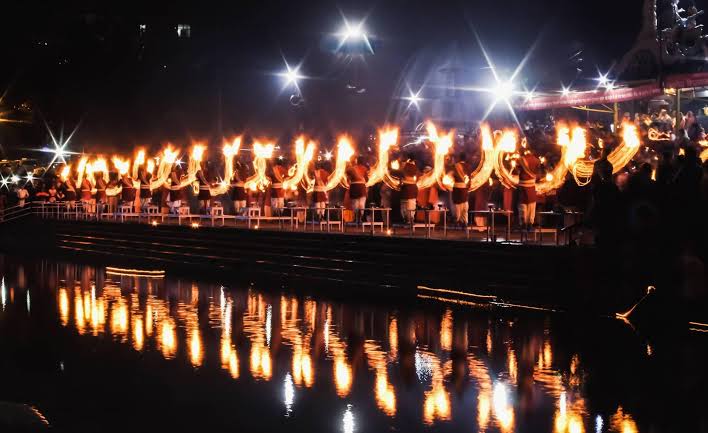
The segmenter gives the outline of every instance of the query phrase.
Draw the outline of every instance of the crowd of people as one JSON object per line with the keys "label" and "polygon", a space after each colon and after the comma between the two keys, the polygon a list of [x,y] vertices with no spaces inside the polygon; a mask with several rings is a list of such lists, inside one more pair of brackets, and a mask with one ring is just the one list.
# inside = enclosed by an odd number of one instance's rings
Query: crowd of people
{"label": "crowd of people", "polygon": [[[248,207],[258,207],[268,214],[279,214],[286,206],[311,207],[318,217],[323,217],[325,207],[339,207],[351,210],[352,219],[358,222],[365,218],[364,209],[371,206],[391,208],[396,221],[407,223],[414,219],[424,219],[423,209],[449,209],[451,220],[458,225],[485,230],[488,222],[483,212],[491,207],[515,212],[517,226],[528,229],[538,224],[537,213],[541,210],[571,210],[585,215],[585,222],[594,228],[598,242],[612,239],[629,225],[633,228],[669,217],[667,209],[683,209],[678,214],[699,215],[700,207],[708,198],[708,167],[697,157],[706,134],[691,112],[681,117],[680,128],[675,134],[676,121],[664,110],[654,116],[635,115],[635,120],[642,126],[645,144],[632,162],[613,175],[606,155],[619,144],[616,135],[590,125],[591,142],[604,141],[604,146],[589,146],[588,157],[599,158],[589,187],[579,187],[570,174],[561,189],[542,196],[536,193],[536,184],[559,159],[553,122],[526,126],[522,132],[529,144],[518,156],[513,170],[520,180],[516,189],[494,178],[470,193],[467,180],[482,159],[478,130],[461,137],[448,159],[445,171],[454,182],[443,189],[437,183],[419,189],[417,180],[433,169],[431,144],[421,143],[392,154],[391,174],[400,184],[400,188],[391,188],[385,182],[367,188],[368,173],[373,162],[368,155],[359,155],[352,160],[345,171],[349,188],[326,189],[327,181],[333,169],[333,162],[321,157],[309,167],[309,177],[315,181],[312,190],[307,192],[300,186],[295,190],[282,188],[287,171],[284,161],[278,158],[269,163],[267,171],[269,186],[264,189],[245,189],[246,180],[255,173],[247,154],[236,160],[228,194],[212,198],[211,190],[221,179],[206,159],[197,173],[198,188],[183,183],[187,173],[178,165],[174,166],[167,182],[155,189],[150,188],[152,174],[141,166],[136,180],[127,173],[110,172],[106,183],[103,173],[94,173],[94,179],[84,178],[79,186],[71,175],[63,179],[50,169],[40,180],[18,182],[14,189],[0,188],[0,206],[22,205],[33,201],[86,203],[97,212],[115,212],[119,205],[133,206],[135,212],[144,212],[148,206],[157,206],[162,213],[177,213],[180,207],[190,206],[190,210],[206,213],[215,205],[223,207],[226,213],[243,214]],[[650,127],[666,134],[667,138],[651,143],[647,135]],[[118,186],[123,188],[118,196],[106,193]],[[431,216],[433,223],[441,217],[437,213]],[[631,205],[638,201],[642,204],[638,209]]]}

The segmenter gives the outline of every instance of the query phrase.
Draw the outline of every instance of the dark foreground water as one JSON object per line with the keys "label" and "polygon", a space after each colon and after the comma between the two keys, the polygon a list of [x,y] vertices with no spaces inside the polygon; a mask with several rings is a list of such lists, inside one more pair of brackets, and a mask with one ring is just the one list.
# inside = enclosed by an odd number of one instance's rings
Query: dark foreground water
{"label": "dark foreground water", "polygon": [[380,306],[355,301],[339,302],[303,295],[295,288],[235,287],[196,280],[139,277],[112,273],[101,267],[4,257],[0,257],[2,309],[0,316],[0,425],[8,431],[19,430],[18,411],[47,423],[53,431],[72,432],[228,432],[374,432],[430,430],[464,432],[699,432],[708,430],[707,365],[708,335],[685,332],[650,337],[617,320],[601,319],[588,323],[563,316],[455,308],[410,300],[398,306]]}

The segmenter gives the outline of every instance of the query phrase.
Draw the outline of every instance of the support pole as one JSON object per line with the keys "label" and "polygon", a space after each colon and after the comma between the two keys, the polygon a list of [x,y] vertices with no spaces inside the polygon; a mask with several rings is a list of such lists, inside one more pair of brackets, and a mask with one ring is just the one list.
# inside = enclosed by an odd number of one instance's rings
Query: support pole
{"label": "support pole", "polygon": [[613,105],[613,118],[614,130],[617,131],[619,130],[619,107],[617,102],[616,101]]}
{"label": "support pole", "polygon": [[676,89],[676,101],[675,108],[676,112],[675,125],[675,131],[679,130],[681,126],[681,89]]}

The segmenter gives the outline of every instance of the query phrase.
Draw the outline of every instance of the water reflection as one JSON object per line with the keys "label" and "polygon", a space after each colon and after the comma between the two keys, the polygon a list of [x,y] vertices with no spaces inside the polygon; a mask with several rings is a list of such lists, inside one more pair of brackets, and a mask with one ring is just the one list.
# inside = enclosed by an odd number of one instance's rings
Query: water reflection
{"label": "water reflection", "polygon": [[[589,375],[585,357],[576,351],[559,350],[554,328],[541,320],[523,328],[517,323],[463,310],[399,311],[346,305],[288,293],[275,293],[251,288],[243,290],[177,280],[108,275],[100,268],[59,265],[52,271],[57,277],[51,293],[56,325],[85,338],[100,337],[139,352],[150,352],[189,368],[214,370],[230,383],[253,382],[264,391],[278,389],[272,397],[286,417],[294,417],[315,394],[331,398],[330,405],[337,404],[335,416],[343,431],[356,431],[358,423],[370,422],[365,407],[370,407],[391,422],[415,416],[417,425],[440,426],[453,423],[469,431],[506,433],[528,429],[525,424],[556,433],[614,432],[635,433],[640,431],[632,411],[614,401],[609,412],[592,411],[586,388]],[[13,307],[13,278],[1,282],[3,314]],[[33,291],[33,302],[37,302],[38,291]]]}

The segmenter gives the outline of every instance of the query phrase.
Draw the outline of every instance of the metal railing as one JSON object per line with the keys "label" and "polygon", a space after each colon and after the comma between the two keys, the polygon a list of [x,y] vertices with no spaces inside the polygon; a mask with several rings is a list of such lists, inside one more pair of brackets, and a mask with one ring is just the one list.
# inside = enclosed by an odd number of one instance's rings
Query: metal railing
{"label": "metal railing", "polygon": [[[33,201],[21,206],[17,205],[0,211],[0,225],[33,215],[42,218],[73,220],[100,221],[105,220],[145,222],[151,224],[164,223],[165,218],[178,218],[178,214],[158,214],[146,212],[128,212],[121,210],[126,206],[119,206],[119,209],[112,209],[106,204],[87,203],[79,201],[69,202],[43,202]],[[555,245],[571,245],[579,241],[587,226],[581,221],[570,225],[558,224],[554,227],[556,234]],[[211,219],[213,225],[215,220],[221,220],[223,216],[195,215],[190,214],[182,217],[193,226],[193,217]],[[380,233],[384,235],[393,235],[395,230],[381,228]],[[511,231],[511,226],[509,221],[506,238],[508,242],[515,242],[510,239]],[[306,209],[315,212],[316,208],[292,208],[300,213],[300,209]],[[245,219],[232,216],[228,216],[234,221],[245,221]],[[253,217],[254,221],[268,220],[264,217]],[[388,217],[380,225],[389,227]],[[339,231],[344,231],[344,222]],[[469,227],[465,238],[469,238]],[[255,229],[259,228],[260,224],[256,223]],[[538,243],[543,244],[542,236]],[[526,243],[521,236],[521,243]],[[177,222],[181,226],[181,218]],[[428,230],[427,237],[431,236]],[[562,213],[556,215],[563,217]],[[307,227],[307,219],[304,226]],[[414,236],[415,232],[410,234]]]}

